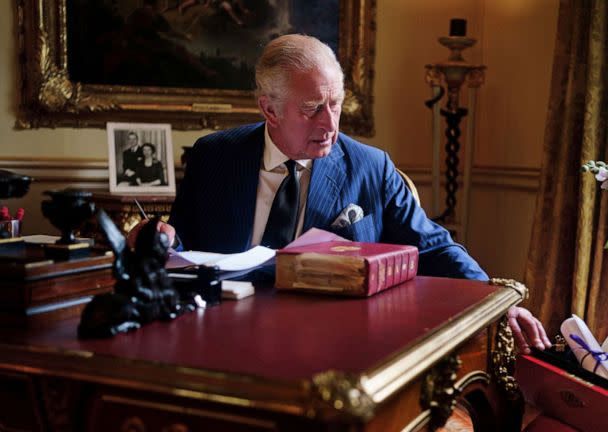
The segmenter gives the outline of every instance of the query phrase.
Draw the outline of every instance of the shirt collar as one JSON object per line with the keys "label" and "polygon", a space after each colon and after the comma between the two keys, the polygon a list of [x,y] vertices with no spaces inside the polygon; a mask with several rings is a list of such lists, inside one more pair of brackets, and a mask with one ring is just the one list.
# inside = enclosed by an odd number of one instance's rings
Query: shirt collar
{"label": "shirt collar", "polygon": [[[265,142],[263,158],[263,166],[265,171],[271,171],[285,162],[290,159],[279,150],[272,140],[269,134],[267,124],[265,124],[265,131],[264,136]],[[302,167],[310,170],[312,166],[312,159],[302,159],[295,162]]]}

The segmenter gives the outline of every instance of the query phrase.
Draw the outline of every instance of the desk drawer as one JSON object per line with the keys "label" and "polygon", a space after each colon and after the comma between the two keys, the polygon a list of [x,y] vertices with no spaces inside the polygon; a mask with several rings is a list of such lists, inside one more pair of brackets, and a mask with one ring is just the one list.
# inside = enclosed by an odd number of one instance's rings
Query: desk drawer
{"label": "desk drawer", "polygon": [[89,426],[89,430],[93,432],[105,432],[109,430],[135,432],[191,432],[203,430],[213,430],[231,432],[242,432],[249,431],[256,432],[279,431],[275,421],[227,412],[217,409],[202,408],[190,406],[191,401],[172,401],[152,400],[128,396],[120,394],[107,393],[94,398]]}

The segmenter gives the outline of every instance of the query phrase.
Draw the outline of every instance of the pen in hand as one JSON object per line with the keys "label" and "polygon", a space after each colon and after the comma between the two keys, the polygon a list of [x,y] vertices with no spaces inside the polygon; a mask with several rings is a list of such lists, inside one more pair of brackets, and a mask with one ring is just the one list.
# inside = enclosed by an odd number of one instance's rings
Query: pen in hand
{"label": "pen in hand", "polygon": [[[135,197],[134,200],[134,201],[137,206],[138,207],[142,217],[146,220],[149,221],[150,219],[146,213],[143,209],[141,205]],[[176,252],[174,248],[173,247],[169,247],[168,252],[170,254],[174,253]]]}
{"label": "pen in hand", "polygon": [[137,206],[139,209],[142,217],[146,220],[150,220],[148,216],[145,212],[140,204],[136,198],[134,198],[134,201]]}

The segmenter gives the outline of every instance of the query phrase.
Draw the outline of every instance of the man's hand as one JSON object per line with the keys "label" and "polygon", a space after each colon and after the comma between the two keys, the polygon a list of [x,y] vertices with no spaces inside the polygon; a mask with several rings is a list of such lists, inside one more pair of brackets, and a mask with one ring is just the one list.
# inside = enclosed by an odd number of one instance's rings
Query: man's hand
{"label": "man's hand", "polygon": [[513,333],[514,340],[520,352],[527,355],[531,352],[530,345],[540,350],[551,347],[551,343],[547,336],[544,328],[538,319],[534,317],[530,311],[522,307],[512,306],[507,312],[508,323]]}
{"label": "man's hand", "polygon": [[[127,239],[128,246],[132,249],[134,248],[137,236],[144,225],[148,223],[150,220],[144,219],[130,230],[128,234]],[[166,223],[158,221],[157,226],[157,231],[165,233],[168,236],[169,242],[172,245],[174,241],[176,233],[175,229],[170,225]]]}

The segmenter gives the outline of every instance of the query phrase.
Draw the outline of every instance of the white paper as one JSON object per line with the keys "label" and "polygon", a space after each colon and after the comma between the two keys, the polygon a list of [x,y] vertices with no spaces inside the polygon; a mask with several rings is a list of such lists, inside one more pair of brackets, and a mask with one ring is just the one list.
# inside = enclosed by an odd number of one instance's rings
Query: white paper
{"label": "white paper", "polygon": [[601,346],[602,351],[607,352],[608,352],[608,336],[604,341]]}
{"label": "white paper", "polygon": [[175,252],[180,256],[194,265],[201,265],[211,263],[227,255],[216,253],[205,252],[193,251],[184,251],[182,252]]}
{"label": "white paper", "polygon": [[[35,244],[53,244],[61,238],[58,236],[49,235],[41,234],[33,235],[22,236],[22,238],[26,243]],[[92,238],[78,237],[75,239],[80,242],[86,242],[92,245]]]}
{"label": "white paper", "polygon": [[[566,319],[562,324],[560,328],[561,332],[569,346],[571,348],[582,367],[587,370],[593,372],[597,364],[596,360],[591,354],[586,355],[588,351],[580,346],[577,342],[572,339],[569,335],[578,335],[588,346],[591,351],[603,351],[595,337],[593,336],[585,322],[577,316],[573,314],[571,318]],[[608,378],[608,360],[603,360],[594,372],[603,378]]]}
{"label": "white paper", "polygon": [[222,283],[222,299],[230,299],[237,300],[253,295],[255,291],[252,283],[245,281],[239,281],[223,280]]}
{"label": "white paper", "polygon": [[206,252],[192,251],[176,252],[170,256],[166,266],[168,268],[174,268],[185,267],[189,265],[195,265],[218,266],[221,271],[238,271],[250,269],[259,266],[275,256],[276,250],[261,246],[257,246],[245,252],[233,254],[222,254]]}
{"label": "white paper", "polygon": [[217,260],[213,264],[218,266],[221,271],[236,271],[249,269],[261,265],[276,255],[276,250],[261,246],[257,246],[243,253],[240,253],[227,255],[223,258]]}
{"label": "white paper", "polygon": [[38,244],[50,244],[54,243],[61,237],[57,236],[47,235],[41,234],[37,234],[39,235],[34,235],[22,236],[23,240],[27,243]]}

